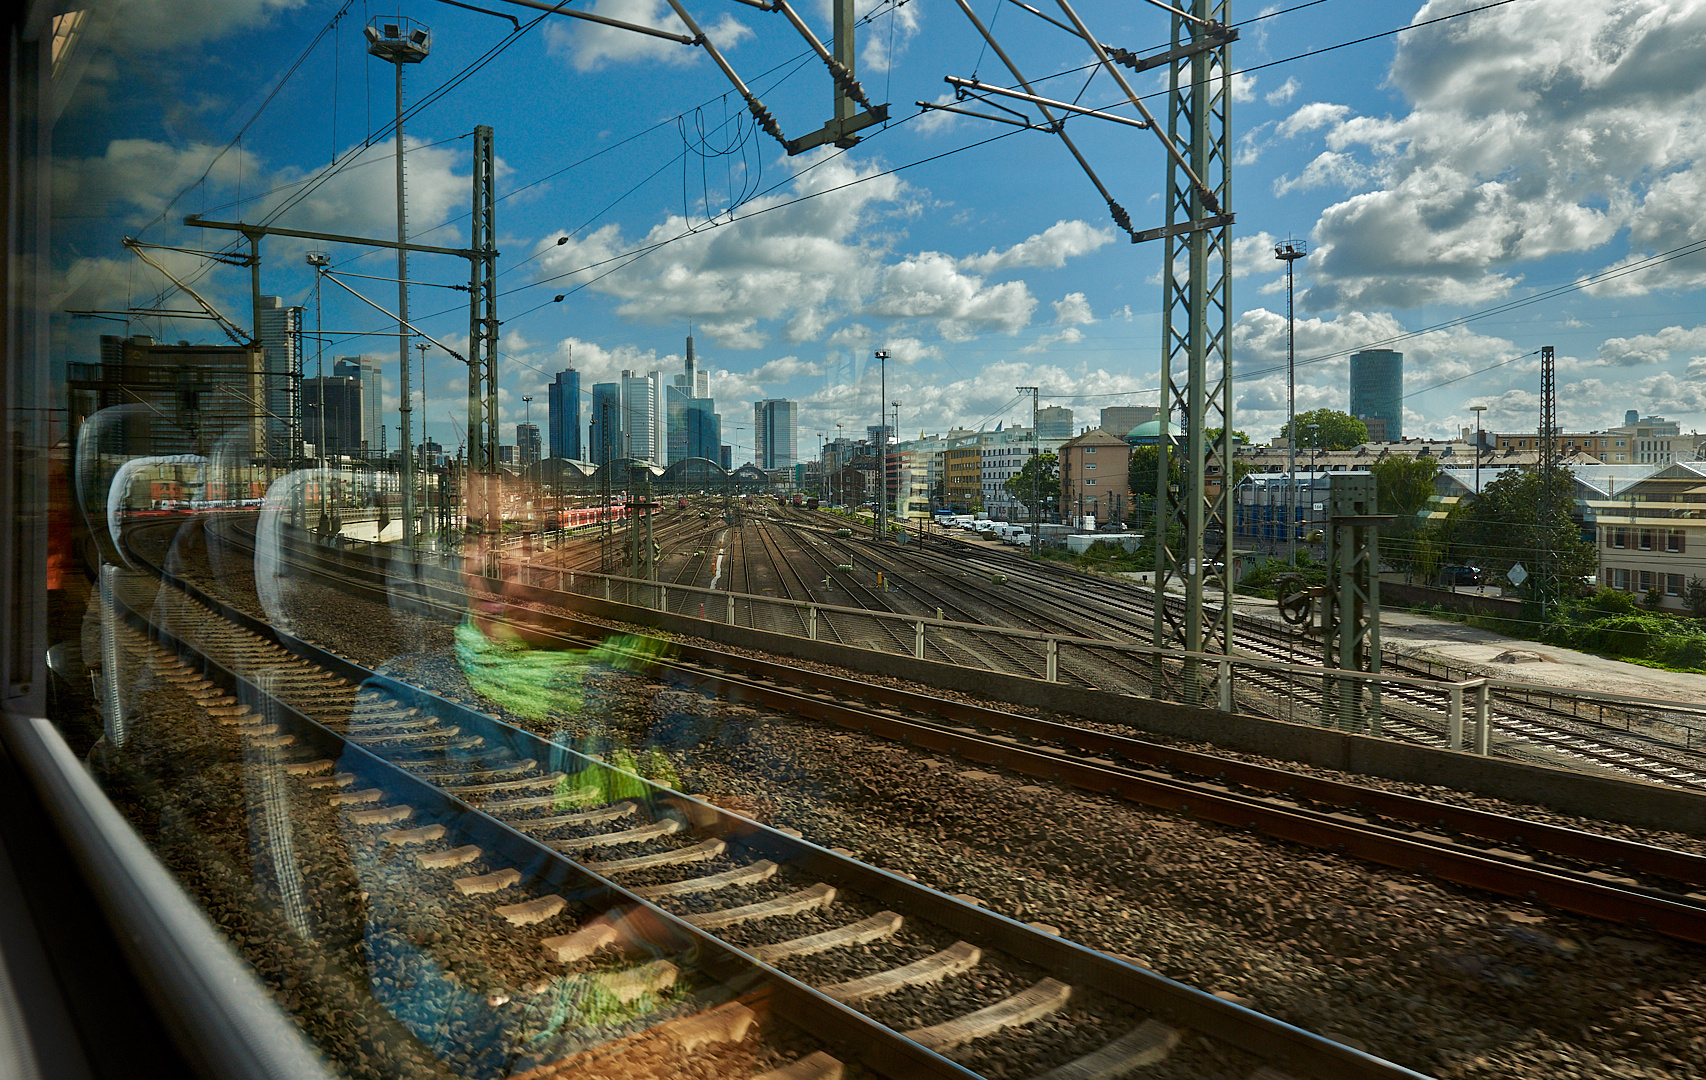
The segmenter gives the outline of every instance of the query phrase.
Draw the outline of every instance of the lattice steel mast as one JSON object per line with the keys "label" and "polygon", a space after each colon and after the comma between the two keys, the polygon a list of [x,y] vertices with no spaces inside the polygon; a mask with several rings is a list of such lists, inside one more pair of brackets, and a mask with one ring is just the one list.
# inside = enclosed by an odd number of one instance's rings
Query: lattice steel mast
{"label": "lattice steel mast", "polygon": [[[1231,94],[1225,0],[1193,0],[1190,13],[1173,14],[1167,134],[1182,153],[1170,158],[1163,262],[1164,300],[1156,503],[1154,645],[1196,652],[1230,653],[1233,639],[1230,536],[1232,377],[1228,350],[1231,320],[1230,175],[1228,116]],[[1209,689],[1197,662],[1185,663],[1182,683],[1174,684],[1174,670],[1158,658],[1152,694],[1198,701]],[[1178,413],[1183,444],[1182,483],[1176,490],[1169,483],[1170,460],[1178,450],[1171,435],[1171,420]],[[1166,588],[1176,579],[1184,584],[1183,610],[1177,612],[1164,603]],[[1222,687],[1219,700],[1231,699]]]}

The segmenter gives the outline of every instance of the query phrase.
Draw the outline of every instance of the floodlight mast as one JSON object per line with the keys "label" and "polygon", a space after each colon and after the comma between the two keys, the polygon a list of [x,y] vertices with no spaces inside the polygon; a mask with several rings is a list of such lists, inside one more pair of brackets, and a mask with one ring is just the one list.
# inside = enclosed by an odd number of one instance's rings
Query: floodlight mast
{"label": "floodlight mast", "polygon": [[412,552],[415,544],[415,511],[411,422],[407,248],[403,113],[403,73],[405,65],[421,63],[430,54],[431,34],[427,27],[401,17],[392,17],[394,22],[378,16],[364,28],[369,53],[395,65],[395,119],[394,126],[397,211],[398,322],[400,389],[402,521],[404,549]]}

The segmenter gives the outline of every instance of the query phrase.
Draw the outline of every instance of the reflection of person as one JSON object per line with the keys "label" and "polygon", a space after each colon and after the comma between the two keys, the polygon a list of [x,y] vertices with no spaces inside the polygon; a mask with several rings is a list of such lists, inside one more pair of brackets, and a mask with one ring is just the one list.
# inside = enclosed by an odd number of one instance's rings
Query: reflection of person
{"label": "reflection of person", "polygon": [[[503,718],[551,738],[557,746],[536,766],[540,775],[562,774],[551,793],[560,800],[545,812],[562,815],[603,803],[648,799],[650,790],[634,773],[676,789],[681,785],[665,754],[655,748],[629,747],[601,731],[587,732],[585,675],[592,670],[643,667],[657,654],[658,642],[615,635],[596,649],[571,651],[539,648],[543,636],[528,629],[523,608],[508,606],[523,590],[515,579],[485,576],[494,554],[489,533],[477,532],[467,537],[460,563],[465,618],[450,630],[447,655],[469,690]],[[374,832],[340,815],[352,870],[368,897],[362,934],[373,997],[430,1047],[455,1028],[476,1061],[502,1076],[520,1056],[577,1046],[591,1025],[621,1023],[657,1006],[655,998],[614,1000],[591,974],[558,977],[540,994],[509,985],[475,985],[445,969],[439,950],[422,944],[411,930],[422,898],[398,893],[413,887],[413,857],[374,843]],[[287,630],[321,613],[305,599],[289,548],[291,515],[303,515],[301,493],[313,473],[300,471],[279,479],[269,490],[256,531],[255,574],[258,594],[273,624]],[[428,586],[397,544],[374,549],[388,555],[394,599]],[[660,952],[647,942],[668,940],[643,920],[619,919],[626,951]],[[598,741],[577,749],[598,754],[622,772],[612,772],[570,752],[576,737]],[[397,622],[398,637],[431,651],[412,618]],[[500,760],[468,757],[471,768],[502,768]],[[539,868],[515,866],[525,883]],[[321,628],[301,624],[304,637]],[[383,746],[368,747],[383,756]]]}

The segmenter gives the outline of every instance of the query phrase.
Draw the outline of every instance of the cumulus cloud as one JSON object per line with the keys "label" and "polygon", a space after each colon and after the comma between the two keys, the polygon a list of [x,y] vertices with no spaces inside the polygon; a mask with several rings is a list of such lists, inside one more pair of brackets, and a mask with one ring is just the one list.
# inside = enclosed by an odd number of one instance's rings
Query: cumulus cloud
{"label": "cumulus cloud", "polygon": [[998,330],[1013,334],[1028,324],[1037,302],[1022,280],[986,285],[981,279],[962,273],[951,257],[937,252],[927,252],[905,258],[882,271],[880,293],[868,309],[871,313],[897,318],[924,318],[934,320],[941,334],[950,341],[967,340],[979,331]]}
{"label": "cumulus cloud", "polygon": [[[678,65],[690,64],[700,57],[700,50],[694,47],[616,27],[572,19],[551,19],[544,25],[548,46],[554,54],[566,56],[576,72],[594,71],[615,63],[654,62]],[[624,22],[691,36],[685,24],[675,15],[665,0],[596,0],[589,9],[591,13]],[[708,39],[721,50],[730,50],[754,33],[730,14],[724,13],[711,23],[700,23]]]}
{"label": "cumulus cloud", "polygon": [[[208,202],[218,203],[260,190],[269,194],[245,204],[236,214],[256,220],[277,213],[276,225],[357,236],[384,236],[395,229],[393,142],[366,147],[338,173],[297,199],[317,172],[274,165],[265,159],[234,148],[221,158],[216,147],[192,142],[180,147],[149,139],[120,139],[90,157],[57,157],[52,178],[56,205],[78,207],[79,214],[110,219],[152,242],[214,250],[232,244],[234,233],[190,230],[179,224],[187,206],[171,201],[207,173],[203,188]],[[125,253],[76,257],[55,268],[52,284],[55,311],[66,307],[121,309],[130,304],[194,310],[165,278]],[[417,222],[438,224],[465,212],[469,180],[456,147],[424,147],[409,139],[410,208]],[[248,271],[177,252],[158,250],[149,253],[182,280],[195,280],[195,289],[240,326],[251,322]],[[309,250],[330,251],[335,266],[374,252],[372,248],[274,236],[263,244],[265,288],[296,304],[313,286],[301,257]],[[418,280],[429,280],[441,272],[451,280],[466,281],[466,262],[420,256],[412,265]],[[225,341],[211,323],[167,323],[162,332],[172,338]],[[462,235],[453,225],[435,231],[437,241],[452,244]]]}
{"label": "cumulus cloud", "polygon": [[1072,326],[1090,324],[1095,322],[1089,302],[1083,292],[1071,292],[1060,300],[1052,302],[1056,323],[1065,326]]}
{"label": "cumulus cloud", "polygon": [[[900,354],[911,351],[903,344],[890,342],[890,350],[896,357],[888,365],[889,399],[902,401],[902,432],[909,436],[920,430],[941,432],[953,427],[990,429],[999,421],[1030,424],[1030,396],[1017,397],[1014,386],[1038,385],[1045,405],[1051,400],[1076,399],[1082,424],[1095,421],[1096,407],[1081,402],[1098,399],[1107,404],[1153,404],[1155,393],[1144,396],[1134,393],[1154,386],[1137,372],[1114,373],[1102,368],[1073,368],[1049,359],[1000,359],[983,364],[973,373],[948,380],[913,372],[910,363],[897,363]],[[877,373],[873,365],[859,381],[834,383],[801,399],[800,430],[828,430],[833,437],[837,421],[845,424],[848,435],[874,422],[879,400]]]}
{"label": "cumulus cloud", "polygon": [[1661,363],[1670,359],[1673,353],[1706,351],[1706,325],[1688,328],[1669,326],[1656,333],[1606,339],[1599,349],[1599,360],[1606,365],[1624,367]]}
{"label": "cumulus cloud", "polygon": [[[1562,253],[1591,251],[1627,229],[1635,251],[1661,250],[1706,234],[1695,208],[1706,184],[1696,164],[1706,146],[1706,70],[1699,65],[1697,43],[1706,33],[1706,5],[1665,0],[1630,0],[1616,5],[1571,5],[1537,21],[1514,5],[1415,30],[1401,38],[1388,82],[1409,104],[1409,112],[1395,117],[1354,116],[1342,106],[1315,103],[1298,109],[1280,127],[1294,137],[1319,133],[1327,152],[1285,190],[1327,183],[1369,187],[1325,210],[1315,228],[1310,301],[1317,308],[1487,302],[1506,294],[1520,279],[1519,264]],[[1678,281],[1706,283],[1706,261],[1676,264],[1619,281],[1615,289],[1637,292]],[[1464,0],[1429,0],[1414,17],[1417,22],[1463,10]]]}
{"label": "cumulus cloud", "polygon": [[1324,151],[1311,161],[1298,177],[1282,176],[1275,179],[1273,189],[1276,196],[1282,197],[1295,191],[1315,189],[1326,186],[1357,187],[1370,177],[1370,170],[1353,155]]}
{"label": "cumulus cloud", "polygon": [[1032,354],[1045,353],[1055,346],[1076,344],[1084,340],[1085,334],[1076,326],[1068,326],[1057,332],[1040,335],[1035,342],[1018,350],[1023,354]]}
{"label": "cumulus cloud", "polygon": [[1283,137],[1291,137],[1341,122],[1351,111],[1348,106],[1322,102],[1314,102],[1301,107],[1277,125],[1277,133]]}
{"label": "cumulus cloud", "polygon": [[1288,103],[1296,94],[1299,89],[1300,85],[1295,78],[1288,77],[1281,86],[1269,92],[1264,96],[1264,100],[1271,106],[1279,106]]}
{"label": "cumulus cloud", "polygon": [[824,372],[821,364],[803,360],[796,356],[790,355],[769,361],[750,374],[758,383],[784,383],[796,377],[804,375],[818,376]]}
{"label": "cumulus cloud", "polygon": [[[818,154],[791,163],[801,170],[792,188],[749,203],[740,221],[694,232],[680,216],[667,217],[641,237],[628,237],[614,224],[559,245],[554,234],[536,248],[538,277],[558,288],[578,283],[617,299],[619,315],[645,321],[692,320],[717,342],[733,348],[757,348],[767,343],[778,328],[791,343],[829,338],[832,345],[864,345],[868,331],[836,327],[841,321],[862,316],[926,324],[935,335],[957,342],[988,332],[1014,333],[1028,325],[1038,303],[1025,281],[989,281],[991,273],[1029,267],[1057,267],[1110,241],[1111,235],[1078,221],[1063,221],[1009,248],[963,259],[936,250],[894,255],[895,234],[876,225],[913,211],[916,195],[897,177],[844,156]],[[638,261],[627,253],[661,244],[665,244]]]}
{"label": "cumulus cloud", "polygon": [[1097,250],[1114,239],[1111,231],[1093,226],[1081,220],[1061,221],[1002,251],[991,249],[983,255],[973,256],[960,260],[960,267],[980,274],[1027,267],[1063,267],[1068,260]]}

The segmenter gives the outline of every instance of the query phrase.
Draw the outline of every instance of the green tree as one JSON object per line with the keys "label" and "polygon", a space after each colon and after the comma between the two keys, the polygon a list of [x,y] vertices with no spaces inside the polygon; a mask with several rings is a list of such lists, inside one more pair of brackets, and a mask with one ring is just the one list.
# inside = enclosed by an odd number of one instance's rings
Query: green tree
{"label": "green tree", "polygon": [[1478,564],[1501,579],[1515,563],[1523,563],[1530,574],[1524,586],[1531,596],[1542,583],[1545,560],[1550,560],[1558,582],[1568,584],[1596,571],[1597,553],[1593,545],[1581,541],[1579,530],[1569,515],[1575,500],[1574,474],[1566,467],[1550,470],[1545,482],[1550,489],[1552,512],[1549,521],[1540,520],[1542,480],[1537,469],[1514,469],[1485,486],[1480,495],[1461,509],[1453,538],[1452,555]]}
{"label": "green tree", "polygon": [[1686,584],[1682,596],[1685,607],[1695,616],[1699,618],[1706,618],[1706,580],[1698,575],[1693,575]]}
{"label": "green tree", "polygon": [[1438,471],[1438,460],[1432,455],[1403,456],[1390,455],[1372,465],[1370,472],[1377,480],[1379,513],[1398,515],[1399,521],[1394,524],[1401,530],[1407,523],[1414,523],[1415,517],[1435,493],[1435,482]]}
{"label": "green tree", "polygon": [[[1134,495],[1153,498],[1159,464],[1160,446],[1140,446],[1133,449],[1128,464],[1128,481]],[[1169,455],[1169,484],[1183,486],[1182,454],[1176,452]]]}
{"label": "green tree", "polygon": [[[1021,469],[1004,483],[1005,489],[1009,495],[1029,506],[1033,497],[1039,498],[1041,506],[1045,507],[1058,500],[1060,492],[1059,463],[1057,455],[1049,450],[1040,455],[1028,458]],[[1036,478],[1036,489],[1033,493],[1033,477]]]}
{"label": "green tree", "polygon": [[[1297,414],[1294,429],[1299,433],[1295,443],[1301,448],[1314,447],[1323,450],[1348,450],[1367,441],[1369,437],[1366,425],[1359,419],[1341,411],[1329,409],[1319,409]],[[1289,423],[1281,428],[1281,437],[1289,440],[1294,426]]]}

